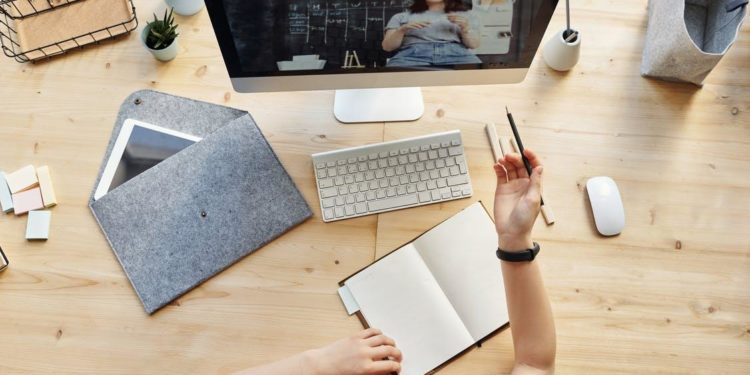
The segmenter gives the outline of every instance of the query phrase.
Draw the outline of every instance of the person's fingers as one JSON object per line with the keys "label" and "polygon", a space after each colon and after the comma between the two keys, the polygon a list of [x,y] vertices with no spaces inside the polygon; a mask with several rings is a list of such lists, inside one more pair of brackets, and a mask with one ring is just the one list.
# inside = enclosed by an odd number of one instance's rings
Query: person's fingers
{"label": "person's fingers", "polygon": [[399,362],[388,360],[384,360],[380,361],[374,361],[370,366],[371,371],[370,374],[389,374],[395,372],[400,374],[401,369],[401,365]]}
{"label": "person's fingers", "polygon": [[372,360],[392,359],[400,363],[402,359],[402,354],[401,350],[397,348],[392,346],[388,346],[384,345],[385,346],[379,346],[374,348],[370,351]]}
{"label": "person's fingers", "polygon": [[380,334],[382,335],[373,336],[365,340],[366,345],[370,346],[371,347],[377,347],[383,345],[387,345],[395,347],[396,345],[395,341],[391,338],[387,336]]}
{"label": "person's fingers", "polygon": [[506,160],[510,162],[515,168],[519,178],[525,178],[529,177],[527,172],[523,161],[520,154],[516,153],[513,153],[506,155]]}
{"label": "person's fingers", "polygon": [[367,339],[373,336],[381,335],[382,333],[383,332],[378,329],[374,328],[369,328],[367,329],[362,331],[356,336],[359,338],[363,339]]}
{"label": "person's fingers", "polygon": [[506,159],[502,159],[498,162],[506,169],[506,174],[509,180],[513,180],[518,178],[518,173],[516,172],[516,168],[512,163],[508,161],[506,156]]}
{"label": "person's fingers", "polygon": [[532,175],[530,178],[531,182],[527,191],[526,196],[531,199],[535,202],[541,201],[542,187],[542,179],[543,169],[542,165],[537,167],[532,170]]}
{"label": "person's fingers", "polygon": [[498,181],[496,182],[499,184],[503,184],[508,182],[508,177],[506,168],[501,164],[499,162],[493,166],[493,168],[497,177]]}
{"label": "person's fingers", "polygon": [[532,168],[532,169],[537,167],[541,165],[541,161],[537,155],[530,149],[525,149],[524,151],[524,155],[529,161]]}

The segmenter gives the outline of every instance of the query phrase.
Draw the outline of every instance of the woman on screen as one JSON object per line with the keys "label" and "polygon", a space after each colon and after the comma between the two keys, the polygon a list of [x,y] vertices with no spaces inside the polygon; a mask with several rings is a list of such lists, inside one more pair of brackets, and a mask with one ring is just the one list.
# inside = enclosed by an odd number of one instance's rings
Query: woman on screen
{"label": "woman on screen", "polygon": [[415,0],[409,10],[395,15],[391,18],[386,27],[386,31],[382,46],[386,52],[398,51],[387,63],[387,67],[438,66],[469,64],[478,64],[482,61],[470,50],[479,47],[479,23],[476,17],[469,13],[466,6],[462,0]]}

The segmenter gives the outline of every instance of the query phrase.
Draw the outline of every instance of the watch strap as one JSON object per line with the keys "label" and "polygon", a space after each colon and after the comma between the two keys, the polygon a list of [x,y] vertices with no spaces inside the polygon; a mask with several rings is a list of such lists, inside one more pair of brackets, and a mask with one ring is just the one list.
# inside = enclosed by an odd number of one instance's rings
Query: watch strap
{"label": "watch strap", "polygon": [[514,252],[505,251],[499,248],[497,250],[496,254],[499,259],[503,261],[512,262],[529,262],[534,260],[540,251],[540,247],[538,243],[534,242],[533,244],[533,248],[527,249],[522,251]]}

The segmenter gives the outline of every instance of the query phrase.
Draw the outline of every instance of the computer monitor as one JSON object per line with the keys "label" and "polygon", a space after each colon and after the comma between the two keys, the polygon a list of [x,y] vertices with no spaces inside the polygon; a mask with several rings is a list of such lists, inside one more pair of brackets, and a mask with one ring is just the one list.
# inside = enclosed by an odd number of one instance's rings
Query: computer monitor
{"label": "computer monitor", "polygon": [[420,87],[429,86],[516,83],[524,79],[557,4],[556,0],[223,0],[206,0],[207,9],[234,89],[239,92],[257,92],[336,89],[334,113],[339,121],[347,123],[416,120],[424,113],[424,107]]}

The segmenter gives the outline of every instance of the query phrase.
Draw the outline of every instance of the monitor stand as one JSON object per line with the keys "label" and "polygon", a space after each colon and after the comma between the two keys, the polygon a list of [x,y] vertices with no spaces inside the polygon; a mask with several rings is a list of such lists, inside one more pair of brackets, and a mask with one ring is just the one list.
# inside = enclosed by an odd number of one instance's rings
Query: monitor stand
{"label": "monitor stand", "polygon": [[418,119],[424,114],[424,105],[422,93],[420,88],[389,88],[385,89],[359,89],[335,90],[334,114],[337,120],[343,123],[399,122],[404,121],[413,121]]}

